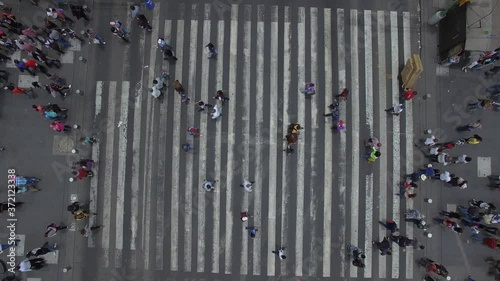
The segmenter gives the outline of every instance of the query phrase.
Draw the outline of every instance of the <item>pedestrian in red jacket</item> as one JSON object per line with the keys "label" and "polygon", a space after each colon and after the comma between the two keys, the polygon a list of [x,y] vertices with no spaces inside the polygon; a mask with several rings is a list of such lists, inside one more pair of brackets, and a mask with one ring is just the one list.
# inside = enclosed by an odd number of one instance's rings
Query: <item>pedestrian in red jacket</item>
{"label": "pedestrian in red jacket", "polygon": [[408,101],[409,100],[413,99],[417,94],[417,92],[410,89],[411,88],[406,88],[404,94],[403,93],[403,98]]}

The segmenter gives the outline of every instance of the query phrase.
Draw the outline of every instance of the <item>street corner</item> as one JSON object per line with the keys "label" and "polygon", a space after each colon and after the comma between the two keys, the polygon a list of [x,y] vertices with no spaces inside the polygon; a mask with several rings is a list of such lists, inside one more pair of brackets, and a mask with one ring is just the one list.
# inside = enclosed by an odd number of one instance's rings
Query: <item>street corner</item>
{"label": "street corner", "polygon": [[68,136],[63,136],[55,135],[53,141],[53,155],[65,156],[66,155],[73,155],[72,151],[75,147],[75,143],[73,139],[72,139]]}
{"label": "street corner", "polygon": [[37,76],[27,75],[21,74],[23,75],[19,75],[18,82],[19,87],[24,88],[31,88],[32,84],[32,82],[39,82],[39,77]]}

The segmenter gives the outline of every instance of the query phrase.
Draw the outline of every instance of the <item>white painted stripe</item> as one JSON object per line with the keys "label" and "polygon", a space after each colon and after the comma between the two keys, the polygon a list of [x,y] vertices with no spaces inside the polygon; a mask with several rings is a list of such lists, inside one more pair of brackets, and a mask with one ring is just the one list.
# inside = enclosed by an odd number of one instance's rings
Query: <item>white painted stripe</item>
{"label": "white painted stripe", "polygon": [[[111,195],[112,189],[113,167],[114,134],[115,126],[115,103],[117,82],[113,81],[109,83],[108,98],[108,112],[107,121],[106,138],[105,175],[103,189],[103,225],[110,226],[111,224]],[[110,227],[104,227],[102,231],[102,247],[104,252],[103,257],[103,264],[105,268],[109,267],[109,255],[110,233]]]}
{"label": "white painted stripe", "polygon": [[[173,137],[172,160],[172,171],[171,178],[172,182],[171,203],[171,222],[170,231],[171,235],[170,246],[170,269],[173,271],[179,271],[179,265],[178,259],[179,251],[179,200],[180,202],[179,195],[179,162],[180,144],[180,122],[181,106],[174,106],[172,139]],[[176,48],[176,56],[179,61],[183,61],[184,33],[184,20],[178,20],[177,23]],[[181,79],[183,71],[182,63],[176,63],[175,68],[175,73],[176,77],[173,79]],[[187,157],[191,157],[188,154]]]}
{"label": "white painted stripe", "polygon": [[[350,200],[351,212],[350,223],[351,229],[350,233],[351,235],[350,240],[352,245],[359,245],[358,241],[359,237],[359,199],[359,162],[360,158],[359,137],[359,124],[360,120],[359,115],[360,111],[359,106],[359,102],[360,98],[359,93],[359,79],[358,36],[358,19],[357,10],[350,10],[351,40],[351,85],[352,85],[350,102],[351,102],[352,117],[350,133],[351,132],[352,153],[351,158],[351,183],[350,192],[351,196]],[[350,267],[350,277],[357,277],[357,268],[351,264]]]}
{"label": "white painted stripe", "polygon": [[[152,169],[157,165],[152,163],[153,155],[154,134],[158,128],[154,116],[156,116],[156,110],[154,104],[156,101],[152,96],[148,95],[147,103],[148,113],[147,121],[148,127],[146,134],[148,137],[146,143],[147,153],[145,159],[146,176],[144,178],[144,186],[146,190],[145,197],[145,204],[143,205],[145,218],[145,225],[143,231],[143,235],[145,243],[144,248],[144,267],[146,270],[150,268],[150,263],[149,262],[151,245],[150,240],[151,236],[150,232],[151,228],[151,210],[152,206],[151,202],[152,194],[151,190],[152,188]],[[151,46],[155,45],[158,37],[159,29],[159,12],[160,10],[159,3],[156,3],[156,8],[153,12],[153,17],[152,26],[153,30],[151,33]],[[150,65],[148,78],[148,85],[151,85],[153,80],[157,77],[158,73],[155,73],[155,68],[157,56],[154,52],[150,57],[149,65]]]}
{"label": "white painted stripe", "polygon": [[[193,177],[193,157],[188,157],[186,163],[186,175],[184,216],[185,218],[184,243],[184,270],[189,272],[191,269],[192,236],[192,211]],[[191,20],[190,39],[189,69],[188,84],[188,96],[193,97],[195,96],[196,85],[197,63],[197,52],[198,42],[197,38],[198,34],[198,20]],[[194,124],[194,107],[188,107],[188,124]],[[193,13],[197,9],[197,5],[193,3],[192,8]],[[197,189],[202,188],[199,186],[193,187]]]}
{"label": "white painted stripe", "polygon": [[[303,233],[304,211],[304,179],[305,147],[303,139],[299,139],[297,146],[298,150],[297,173],[297,193],[296,198],[297,202],[296,209],[296,227],[295,231],[296,235],[295,248],[295,276],[302,276],[303,264]],[[305,78],[305,28],[305,7],[299,7],[298,10],[297,38],[298,50],[297,80],[299,89],[304,88]],[[298,103],[298,120],[295,121],[302,124],[305,119],[305,99],[302,93],[297,93]],[[284,124],[284,126],[288,126],[288,124]]]}
{"label": "white painted stripe", "polygon": [[[340,271],[340,275],[343,279],[345,276],[346,262],[346,211],[346,160],[347,156],[346,147],[346,133],[340,133],[340,157],[339,161],[340,171],[338,174],[338,186],[340,200],[339,209],[341,218],[343,218],[340,224],[340,258],[341,264]],[[346,87],[346,69],[345,46],[345,36],[344,9],[337,9],[337,24],[338,46],[338,66],[339,88],[342,89]],[[340,117],[345,119],[346,113],[346,103],[342,102],[340,105]]]}
{"label": "white painted stripe", "polygon": [[[393,105],[399,103],[399,85],[398,76],[399,72],[398,41],[397,12],[391,10],[390,14],[391,28],[391,36],[392,80],[392,99]],[[392,142],[393,150],[393,171],[392,178],[393,194],[399,193],[399,188],[398,183],[400,179],[400,120],[398,116],[394,116],[393,121],[393,138]],[[399,249],[397,249],[392,252],[392,272],[391,274],[392,278],[399,278]],[[397,197],[393,201],[392,218],[399,225],[400,210],[399,212],[400,205],[400,201]]]}
{"label": "white painted stripe", "polygon": [[[221,196],[221,192],[215,192],[213,204],[214,213],[213,224],[213,242],[212,265],[212,273],[219,273],[220,269],[220,254],[222,250],[220,243],[220,234]],[[215,161],[215,165],[214,169],[216,174],[216,179],[221,179],[221,156],[222,134],[222,122],[216,122]],[[223,89],[224,65],[224,56],[217,57],[217,68],[216,89]],[[224,20],[218,20],[218,42],[217,44],[219,53],[224,54]],[[230,96],[231,96],[231,93],[226,93]]]}
{"label": "white painted stripe", "polygon": [[[244,106],[242,107],[244,124],[243,129],[243,135],[245,140],[245,144],[243,148],[243,163],[242,172],[245,177],[249,178],[249,155],[250,137],[250,95],[253,95],[250,91],[250,81],[251,76],[250,69],[251,63],[250,59],[251,45],[251,21],[245,21],[243,35],[243,78],[244,76],[242,90],[243,102]],[[246,224],[242,224],[241,228],[242,232],[242,242],[241,257],[240,274],[248,275],[248,238],[249,236],[245,228]],[[244,193],[242,205],[242,210],[248,210],[249,204],[248,194]],[[245,5],[245,11],[251,11],[251,5]],[[234,123],[231,118],[229,122]]]}
{"label": "white painted stripe", "polygon": [[[90,197],[89,195],[90,205],[89,204],[90,213],[89,222],[95,222],[96,220],[94,213],[97,213],[97,188],[99,180],[99,174],[98,172],[91,178],[90,185]],[[103,85],[103,81],[97,81],[96,86],[96,95],[95,112],[94,123],[98,124],[97,123],[97,118],[100,114],[102,109],[102,101]],[[99,160],[100,148],[100,143],[92,146],[92,158],[95,162]],[[88,247],[93,248],[95,247],[95,240],[93,235],[89,235],[87,243]]]}
{"label": "white painted stripe", "polygon": [[[406,174],[409,174],[413,172],[413,128],[413,115],[412,102],[407,102],[405,108],[406,112],[405,117],[405,125],[406,135],[405,139],[406,151],[406,159],[405,163],[406,169]],[[405,63],[411,56],[411,45],[410,14],[407,12],[403,12],[403,27],[404,57]],[[406,250],[406,262],[405,266],[407,279],[413,279],[414,253],[411,247]],[[406,236],[413,239],[414,231],[414,226],[410,223],[406,223]],[[413,209],[413,200],[407,200],[406,203],[407,209]]]}
{"label": "white painted stripe", "polygon": [[[230,47],[229,80],[229,92],[231,100],[228,104],[228,113],[227,115],[229,120],[228,125],[228,145],[226,174],[230,176],[233,172],[234,152],[235,145],[234,130],[235,122],[230,121],[235,120],[236,100],[237,56],[238,24],[238,5],[234,3],[231,7],[231,18],[230,41]],[[231,274],[232,258],[232,235],[233,219],[234,219],[231,206],[232,196],[233,180],[231,176],[226,177],[226,215],[225,236],[225,274]]]}
{"label": "white painted stripe", "polygon": [[[370,135],[373,136],[373,87],[372,38],[372,26],[371,11],[365,9],[364,14],[364,39],[365,83],[365,102],[366,122]],[[367,258],[366,262],[366,266],[364,270],[364,278],[372,278],[372,260],[371,260],[373,229],[373,173],[366,177],[365,214],[365,237],[364,246]]]}
{"label": "white painted stripe", "polygon": [[[256,115],[255,149],[254,153],[256,154],[255,161],[255,173],[253,179],[259,181],[257,187],[253,191],[254,200],[253,221],[256,226],[261,226],[262,191],[263,183],[258,180],[262,178],[262,165],[259,164],[262,162],[262,148],[261,143],[262,139],[261,134],[264,120],[263,116],[264,82],[263,72],[264,74],[264,37],[265,31],[264,26],[264,22],[258,20],[257,27],[257,54],[256,77],[255,81],[256,89],[256,104],[257,106],[255,111]],[[259,234],[253,241],[253,275],[261,275],[261,237]],[[257,15],[264,15],[264,6],[259,4]],[[269,177],[275,178],[276,175],[269,174]]]}
{"label": "white painted stripe", "polygon": [[94,123],[100,114],[102,109],[102,97],[103,85],[103,81],[97,81],[96,88],[96,99],[95,110],[95,114]]}
{"label": "white painted stripe", "polygon": [[[158,177],[160,180],[160,186],[157,187],[156,210],[156,240],[155,238],[156,245],[155,270],[163,270],[164,259],[163,256],[164,250],[165,222],[165,191],[167,188],[167,180],[165,164],[166,160],[171,161],[166,155],[167,132],[164,128],[166,128],[169,120],[167,120],[168,106],[168,98],[164,97],[163,102],[160,106],[160,121],[159,128],[163,128],[159,131],[159,149],[158,153],[159,157],[158,162]],[[170,37],[172,25],[171,19],[164,22],[164,34],[168,35],[164,38],[170,42]],[[167,67],[170,65],[168,61],[163,60],[163,64],[162,67],[165,68],[169,74],[171,70]],[[151,54],[155,54],[157,51],[156,45],[151,45],[152,47]]]}
{"label": "white painted stripe", "polygon": [[121,104],[120,109],[121,113],[119,122],[123,124],[118,128],[119,132],[118,157],[118,177],[116,203],[116,226],[115,230],[116,238],[115,267],[120,268],[122,263],[123,237],[124,206],[125,192],[125,181],[127,162],[126,163],[127,147],[127,130],[130,89],[130,81],[123,81],[121,87]]}
{"label": "white painted stripe", "polygon": [[371,10],[364,10],[364,51],[365,59],[364,57],[365,67],[365,86],[366,108],[366,123],[368,127],[371,137],[373,134],[373,66],[372,59],[373,61],[372,52],[372,27]]}
{"label": "white painted stripe", "polygon": [[[318,85],[318,14],[318,9],[315,7],[311,7],[310,10],[310,58],[310,79],[316,86],[316,91],[325,92],[320,89],[323,85]],[[314,97],[310,102],[310,118],[311,122],[309,134],[311,138],[309,146],[311,158],[309,160],[311,165],[310,170],[312,171],[316,171],[317,160],[315,156],[317,152],[317,136],[316,132],[319,128],[318,119],[318,109],[320,101],[320,97]],[[312,222],[316,221],[318,195],[316,193],[314,188],[308,188],[311,195],[309,202],[309,220]],[[310,228],[308,231],[311,238],[309,251],[308,255],[312,257],[318,254],[317,244],[316,240],[317,234],[316,224],[312,223]],[[305,274],[311,276],[317,275],[318,266],[315,262],[313,266],[309,266],[306,270]],[[315,185],[315,172],[309,175],[309,182],[308,186],[311,187]]]}
{"label": "white painted stripe", "polygon": [[[385,42],[385,26],[384,11],[377,11],[377,22],[378,62],[377,60],[378,68],[378,104],[379,135],[376,136],[382,144],[389,146],[387,139],[387,114],[384,110],[388,107],[386,104],[387,91],[386,86],[386,60],[385,49],[386,51]],[[378,188],[379,192],[379,219],[388,219],[387,214],[387,177],[383,176],[380,176]],[[379,271],[379,278],[385,279],[387,268],[386,264],[387,260],[386,256],[379,256],[378,262],[379,266],[378,273]],[[381,175],[387,171],[387,157],[382,157],[378,158],[379,166],[380,175]],[[378,227],[378,236],[377,240],[381,241],[386,234],[386,229],[382,227]]]}
{"label": "white painted stripe", "polygon": [[[333,144],[331,131],[325,128],[324,139],[324,187],[323,202],[324,202],[323,225],[323,256],[322,260],[323,264],[323,277],[331,277],[331,266],[332,224],[332,191],[333,187],[332,180],[334,176],[332,162],[332,148]],[[324,45],[325,63],[324,67],[325,77],[325,93],[334,93],[332,88],[333,82],[332,48],[331,13],[331,8],[324,8]],[[324,94],[324,104],[327,105],[332,102],[330,95]]]}
{"label": "white painted stripe", "polygon": [[364,278],[372,278],[372,252],[373,244],[372,246],[373,236],[373,173],[366,176],[365,183],[366,190],[365,203],[365,237],[364,246],[366,257],[365,267],[364,272]]}
{"label": "white painted stripe", "polygon": [[[277,154],[281,148],[277,146],[278,141],[276,133],[270,133],[269,136],[269,165],[268,198],[269,202],[268,207],[268,215],[267,213],[268,222],[267,226],[268,230],[267,240],[268,244],[267,249],[267,276],[272,276],[276,275],[275,268],[276,261],[274,255],[270,256],[272,251],[276,249],[276,189],[277,167]],[[277,132],[278,108],[278,40],[279,36],[278,31],[278,6],[272,6],[271,11],[271,18],[272,18],[270,35],[271,39],[271,45],[270,50],[271,54],[270,61],[270,84],[269,93],[277,93],[270,96],[270,123],[269,132]]]}
{"label": "white painted stripe", "polygon": [[[283,130],[282,135],[285,136],[287,132],[286,126],[290,123],[288,112],[289,104],[289,97],[291,94],[290,88],[292,87],[291,74],[291,34],[290,11],[290,7],[285,5],[284,12],[285,21],[284,22],[283,45]],[[288,245],[288,212],[287,205],[290,198],[290,193],[285,183],[282,186],[281,228],[281,246]],[[282,175],[281,182],[286,183],[288,179],[287,174],[288,171],[287,166],[287,157],[285,153],[283,153],[282,160]],[[280,275],[283,276],[288,274],[287,267],[288,260],[281,261]],[[275,248],[276,244],[271,246]],[[276,260],[274,257],[273,262]]]}
{"label": "white painted stripe", "polygon": [[[205,272],[205,239],[201,238],[206,236],[205,231],[205,214],[206,210],[205,203],[205,191],[199,187],[197,191],[198,195],[197,217],[198,219],[198,232],[197,236],[201,239],[197,239],[197,272]],[[208,115],[201,113],[199,128],[204,135],[199,138],[198,161],[199,165],[198,182],[197,186],[202,186],[204,179],[206,179],[207,140],[207,121]],[[210,59],[202,59],[201,79],[201,100],[208,102],[209,63]],[[203,44],[208,44],[210,41],[211,28],[210,14],[210,4],[205,4],[205,19],[203,25]]]}
{"label": "white painted stripe", "polygon": [[[131,252],[130,261],[130,267],[134,269],[137,268],[137,254],[136,250],[137,236],[139,221],[139,185],[140,165],[141,161],[140,157],[141,131],[142,107],[143,101],[144,99],[142,95],[144,88],[144,71],[141,71],[141,76],[140,81],[135,86],[134,98],[135,96],[134,108],[133,135],[132,151],[131,196],[130,195],[131,210],[130,219],[131,223],[130,232],[131,230],[130,247]],[[139,40],[139,53],[145,54],[145,33],[141,33]],[[145,56],[142,56],[142,65],[144,65],[146,60]],[[147,86],[146,88],[145,93],[147,90]]]}

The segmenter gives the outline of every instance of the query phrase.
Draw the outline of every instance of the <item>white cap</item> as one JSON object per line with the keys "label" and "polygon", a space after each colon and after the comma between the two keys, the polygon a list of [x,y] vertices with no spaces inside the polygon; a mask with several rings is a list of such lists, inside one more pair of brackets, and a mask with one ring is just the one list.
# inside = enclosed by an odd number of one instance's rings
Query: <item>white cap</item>
{"label": "white cap", "polygon": [[247,218],[249,217],[245,216],[241,218],[242,221],[246,221],[249,219]]}
{"label": "white cap", "polygon": [[448,276],[447,275],[446,280],[451,280],[451,278],[452,277]]}

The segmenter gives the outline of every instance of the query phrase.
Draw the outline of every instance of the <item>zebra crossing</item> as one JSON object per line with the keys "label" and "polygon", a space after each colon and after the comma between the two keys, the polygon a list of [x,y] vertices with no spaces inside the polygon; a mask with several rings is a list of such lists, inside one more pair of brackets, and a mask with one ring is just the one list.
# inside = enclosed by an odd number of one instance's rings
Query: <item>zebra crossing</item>
{"label": "zebra crossing", "polygon": [[[402,174],[412,171],[412,103],[405,104],[406,116],[389,118],[384,110],[399,102],[399,70],[411,53],[411,15],[406,12],[337,9],[309,7],[233,5],[226,19],[209,4],[194,4],[189,7],[179,6],[178,18],[160,22],[158,11],[153,16],[153,34],[139,38],[147,68],[128,66],[132,69],[143,69],[140,81],[98,81],[96,85],[96,124],[103,132],[103,142],[93,147],[92,155],[102,163],[96,176],[91,181],[91,209],[102,215],[90,218],[107,226],[96,238],[89,238],[88,247],[102,249],[101,262],[103,268],[139,268],[158,271],[273,276],[292,275],[296,276],[384,278],[413,278],[413,252],[394,249],[391,257],[379,256],[370,243],[387,235],[378,225],[378,220],[395,219],[408,237],[413,237],[412,226],[399,221],[400,209],[398,182]],[[147,89],[162,67],[168,69],[172,81],[179,78],[192,102],[187,107],[170,88],[161,103],[151,97]],[[331,125],[321,120],[323,111],[332,101],[332,95],[344,88],[350,88],[349,100],[341,103],[341,118],[347,122],[347,132],[331,132]],[[196,112],[194,101],[207,101],[221,88],[231,100],[224,105],[222,120],[214,121],[204,112]],[[377,136],[383,144],[383,155],[377,163],[369,164],[359,160],[365,148],[360,143],[370,136]],[[287,124],[299,122],[305,127],[294,154],[286,156],[282,151]],[[179,61],[174,65],[163,62],[155,41],[163,34],[174,47]],[[349,244],[363,248],[367,256],[365,269],[352,266],[346,252]],[[238,218],[241,211],[249,211],[252,215],[250,225],[259,228],[258,236],[252,240]],[[315,82],[318,94],[309,99],[299,93],[307,81]],[[209,42],[215,43],[219,53],[217,60],[207,60],[203,46]],[[239,186],[244,178],[254,179],[257,184],[252,193],[244,193]],[[280,245],[287,246],[287,259],[281,262],[270,252]],[[200,187],[205,179],[217,180],[216,192],[207,193]],[[202,136],[196,139],[187,136],[185,130],[190,126],[201,128]],[[195,146],[195,154],[184,153],[180,146],[187,141]],[[412,208],[411,200],[400,203],[406,208]],[[184,15],[186,8],[191,8],[189,21]]]}

